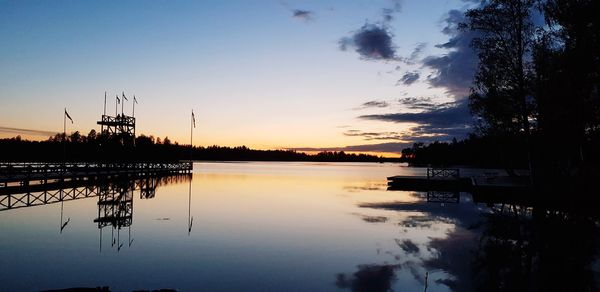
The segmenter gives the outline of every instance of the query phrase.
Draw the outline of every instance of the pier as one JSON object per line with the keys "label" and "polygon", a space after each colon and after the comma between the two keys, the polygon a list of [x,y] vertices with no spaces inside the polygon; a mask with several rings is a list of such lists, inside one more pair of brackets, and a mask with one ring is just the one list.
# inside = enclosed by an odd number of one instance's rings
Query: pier
{"label": "pier", "polygon": [[388,177],[388,190],[427,191],[438,191],[459,192],[461,191],[475,193],[495,194],[508,192],[517,193],[525,192],[530,189],[529,178],[525,176],[514,177],[510,176],[504,176],[493,174],[484,174],[480,176],[473,176],[465,177],[460,175],[460,170],[456,168],[427,168],[427,176],[396,176]]}
{"label": "pier", "polygon": [[12,186],[0,188],[0,211],[28,207],[36,206],[100,196],[104,194],[111,194],[112,197],[119,193],[133,192],[135,190],[139,190],[140,198],[145,199],[154,198],[158,185],[189,181],[191,178],[191,173],[170,173],[172,174],[148,173],[138,173],[123,175],[101,176],[90,176],[85,179],[75,179],[43,184],[25,185]]}
{"label": "pier", "polygon": [[122,163],[0,163],[0,195],[17,191],[22,191],[35,190],[36,188],[45,189],[48,185],[57,184],[61,185],[77,183],[79,181],[92,181],[107,178],[115,178],[119,177],[123,178],[140,177],[155,175],[167,175],[186,174],[191,173],[193,166],[192,162],[188,161],[182,162],[172,162],[168,163],[152,162]]}

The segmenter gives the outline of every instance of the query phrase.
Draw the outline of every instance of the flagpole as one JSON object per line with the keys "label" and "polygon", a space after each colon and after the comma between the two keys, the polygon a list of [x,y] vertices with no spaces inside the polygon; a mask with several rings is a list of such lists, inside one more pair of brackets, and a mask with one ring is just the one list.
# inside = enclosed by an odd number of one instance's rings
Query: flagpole
{"label": "flagpole", "polygon": [[63,163],[66,163],[66,108],[64,108],[63,119]]}
{"label": "flagpole", "polygon": [[115,117],[119,116],[118,115],[118,103],[119,99],[118,98],[118,94],[116,95],[115,104]]}
{"label": "flagpole", "polygon": [[135,117],[135,107],[136,99],[134,94],[133,104],[132,117]]}
{"label": "flagpole", "polygon": [[193,132],[194,122],[194,118],[193,109],[192,111],[191,121],[190,130],[190,148],[189,152],[190,158],[190,163],[192,166],[192,170],[193,168],[192,159],[193,141]]}
{"label": "flagpole", "polygon": [[[107,93],[105,90],[104,106],[104,110],[103,114],[102,121],[104,121],[104,116],[106,116],[106,107],[107,97]],[[101,135],[104,131],[104,124],[102,124],[101,127]]]}
{"label": "flagpole", "polygon": [[125,97],[124,92],[122,93],[123,99],[121,105],[122,103],[122,115],[124,115],[124,112],[123,112]]}

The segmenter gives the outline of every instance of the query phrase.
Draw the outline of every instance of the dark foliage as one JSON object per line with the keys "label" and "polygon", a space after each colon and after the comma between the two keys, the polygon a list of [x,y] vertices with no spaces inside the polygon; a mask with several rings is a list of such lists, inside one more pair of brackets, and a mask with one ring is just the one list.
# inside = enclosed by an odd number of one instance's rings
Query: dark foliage
{"label": "dark foliage", "polygon": [[386,158],[363,154],[353,154],[342,152],[322,152],[314,155],[288,150],[253,150],[244,146],[238,147],[225,147],[215,146],[190,148],[190,146],[171,142],[167,136],[163,139],[142,135],[135,138],[135,144],[122,142],[121,138],[97,134],[93,129],[87,136],[83,136],[79,132],[75,132],[65,139],[64,135],[58,134],[45,141],[33,141],[23,140],[19,137],[8,139],[0,139],[0,161],[98,161],[171,161],[193,159],[198,160],[245,161],[309,161],[332,162],[397,162],[398,159]]}

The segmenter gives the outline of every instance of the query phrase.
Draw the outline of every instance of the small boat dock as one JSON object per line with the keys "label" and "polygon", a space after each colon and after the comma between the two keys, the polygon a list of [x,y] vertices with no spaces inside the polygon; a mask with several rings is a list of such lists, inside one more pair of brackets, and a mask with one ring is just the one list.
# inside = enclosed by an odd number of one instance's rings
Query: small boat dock
{"label": "small boat dock", "polygon": [[456,168],[427,168],[427,176],[396,176],[388,177],[388,190],[432,191],[454,191],[495,193],[508,191],[512,192],[517,191],[525,191],[529,189],[529,178],[525,176],[516,177],[491,173],[485,173],[479,176],[461,176],[460,169]]}

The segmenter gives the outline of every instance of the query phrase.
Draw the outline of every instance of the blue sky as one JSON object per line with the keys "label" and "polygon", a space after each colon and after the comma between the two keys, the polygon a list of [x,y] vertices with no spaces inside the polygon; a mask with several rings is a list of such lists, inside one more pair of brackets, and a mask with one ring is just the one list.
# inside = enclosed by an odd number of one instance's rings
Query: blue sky
{"label": "blue sky", "polygon": [[[453,11],[464,11],[474,1],[410,1],[265,1],[0,1],[0,100],[0,137],[14,136],[17,131],[30,138],[45,139],[45,133],[62,131],[62,108],[67,107],[75,122],[68,130],[86,132],[97,127],[95,122],[103,112],[104,91],[108,92],[108,113],[114,113],[114,95],[123,92],[131,98],[135,93],[140,102],[136,107],[138,132],[163,137],[167,136],[182,143],[189,143],[189,111],[194,108],[198,123],[194,140],[195,145],[245,145],[256,148],[291,148],[303,150],[319,149],[388,152],[395,152],[414,141],[452,139],[447,133],[462,134],[463,121],[449,121],[453,126],[438,133],[428,114],[444,116],[438,122],[445,123],[446,111],[463,106],[464,82],[454,85],[455,75],[446,61],[465,47],[440,46],[461,33],[446,31]],[[381,38],[388,36],[393,55],[380,55]],[[132,111],[128,102],[125,112]]]}

